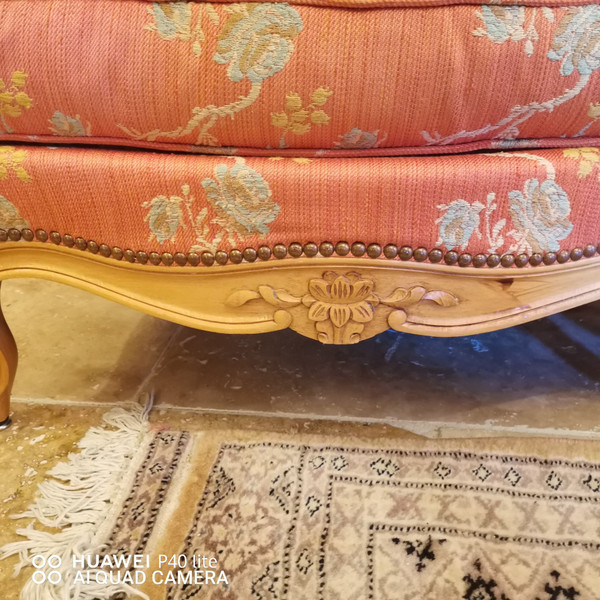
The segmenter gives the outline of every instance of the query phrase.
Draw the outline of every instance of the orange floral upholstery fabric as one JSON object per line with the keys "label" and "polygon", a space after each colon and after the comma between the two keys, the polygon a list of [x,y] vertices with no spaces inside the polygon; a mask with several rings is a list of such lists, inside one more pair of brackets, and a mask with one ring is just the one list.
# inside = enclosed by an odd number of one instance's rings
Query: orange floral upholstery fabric
{"label": "orange floral upholstery fabric", "polygon": [[[434,1],[336,0],[303,3],[153,2],[137,0],[0,0],[0,141],[130,146],[191,152],[319,157],[450,153],[484,148],[501,149],[600,146],[600,5],[554,0],[507,6]],[[356,11],[339,6],[360,6]]]}
{"label": "orange floral upholstery fabric", "polygon": [[222,157],[84,148],[5,146],[0,151],[0,229],[43,229],[135,251],[177,253],[253,248],[280,243],[338,241],[404,245],[472,253],[545,253],[598,243],[600,151],[594,148],[560,149],[430,157],[380,157],[325,159],[270,157]]}

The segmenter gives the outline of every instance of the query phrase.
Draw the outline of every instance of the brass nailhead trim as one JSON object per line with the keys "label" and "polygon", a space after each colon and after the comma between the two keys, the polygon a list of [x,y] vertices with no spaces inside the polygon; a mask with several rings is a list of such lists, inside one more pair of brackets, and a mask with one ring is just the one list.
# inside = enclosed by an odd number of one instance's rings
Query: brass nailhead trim
{"label": "brass nailhead trim", "polygon": [[543,261],[543,257],[542,255],[538,253],[533,253],[529,259],[529,264],[533,266],[537,266],[541,264]]}
{"label": "brass nailhead trim", "polygon": [[271,255],[271,249],[267,246],[260,246],[258,250],[258,255],[259,259],[265,261],[270,259]]}
{"label": "brass nailhead trim", "polygon": [[382,249],[380,245],[376,244],[369,244],[367,248],[367,255],[371,258],[376,258],[380,256],[382,252]]}
{"label": "brass nailhead trim", "polygon": [[343,256],[347,255],[350,251],[350,246],[347,242],[341,241],[343,242],[338,242],[335,247],[335,251],[339,256]]}
{"label": "brass nailhead trim", "polygon": [[340,256],[351,254],[357,258],[366,255],[375,259],[382,255],[391,260],[398,258],[403,261],[414,260],[419,263],[428,260],[432,263],[444,262],[449,265],[484,267],[494,268],[500,265],[506,268],[514,266],[521,268],[528,266],[548,265],[580,260],[584,257],[590,258],[600,253],[600,245],[589,244],[569,250],[563,249],[558,252],[536,253],[530,255],[523,253],[516,256],[512,254],[478,254],[474,256],[468,253],[459,253],[454,250],[444,252],[437,247],[428,251],[425,247],[412,248],[408,246],[399,247],[394,244],[381,245],[374,243],[367,245],[362,242],[349,243],[342,240],[336,244],[324,242],[318,245],[312,241],[302,244],[295,242],[288,245],[276,244],[273,248],[263,245],[257,249],[247,248],[242,251],[235,249],[229,251],[219,250],[215,252],[164,253],[124,250],[78,237],[53,231],[48,233],[40,228],[34,232],[28,228],[21,229],[11,228],[7,230],[0,228],[0,241],[30,241],[51,242],[57,245],[62,244],[68,247],[74,247],[107,257],[132,263],[162,265],[197,266],[201,263],[207,266],[215,264],[224,265],[228,263],[254,262],[258,259],[266,261],[273,257],[283,259],[288,255],[295,258],[303,256],[312,257],[319,255],[329,257],[335,253]]}
{"label": "brass nailhead trim", "polygon": [[273,252],[274,256],[278,259],[284,259],[287,254],[287,249],[285,245],[281,244],[276,244],[274,247]]}
{"label": "brass nailhead trim", "polygon": [[243,258],[248,262],[255,262],[258,256],[257,251],[252,248],[246,248],[243,252]]}
{"label": "brass nailhead trim", "polygon": [[448,251],[444,256],[444,260],[446,264],[451,265],[455,264],[458,262],[459,256],[457,252],[455,251]]}
{"label": "brass nailhead trim", "polygon": [[202,262],[205,266],[211,266],[214,264],[215,260],[214,256],[212,253],[208,252],[203,252],[200,256],[200,258]]}
{"label": "brass nailhead trim", "polygon": [[334,254],[335,249],[334,245],[330,242],[324,242],[320,244],[319,249],[320,254],[324,257],[328,257]]}
{"label": "brass nailhead trim", "polygon": [[184,253],[178,252],[174,254],[174,260],[177,265],[181,266],[185,266],[187,263],[187,257]]}
{"label": "brass nailhead trim", "polygon": [[220,265],[224,265],[228,262],[229,256],[227,252],[220,250],[215,253],[215,258],[216,262]]}
{"label": "brass nailhead trim", "polygon": [[477,254],[473,259],[472,263],[474,267],[479,268],[480,268],[486,265],[487,259],[486,255],[482,254]]}
{"label": "brass nailhead trim", "polygon": [[364,255],[366,251],[366,246],[364,243],[360,242],[356,242],[351,245],[351,253],[356,257],[360,257]]}
{"label": "brass nailhead trim", "polygon": [[235,249],[230,251],[229,255],[229,259],[230,259],[232,263],[237,264],[241,263],[243,259],[242,253],[239,250]]}
{"label": "brass nailhead trim", "polygon": [[319,250],[318,246],[314,243],[313,242],[309,242],[304,245],[303,250],[305,255],[309,257],[313,257],[317,255]]}
{"label": "brass nailhead trim", "polygon": [[413,255],[414,260],[418,262],[422,262],[426,260],[428,256],[428,252],[426,248],[420,247],[418,247],[418,248],[414,250]]}
{"label": "brass nailhead trim", "polygon": [[8,238],[12,241],[19,241],[21,238],[21,231],[15,228],[12,228],[8,230]]}
{"label": "brass nailhead trim", "polygon": [[472,264],[472,258],[471,254],[467,253],[464,253],[459,256],[458,263],[460,267],[466,267]]}
{"label": "brass nailhead trim", "polygon": [[398,250],[397,246],[392,244],[389,244],[384,247],[383,253],[384,251],[384,256],[389,259],[393,259],[397,257],[398,255]]}

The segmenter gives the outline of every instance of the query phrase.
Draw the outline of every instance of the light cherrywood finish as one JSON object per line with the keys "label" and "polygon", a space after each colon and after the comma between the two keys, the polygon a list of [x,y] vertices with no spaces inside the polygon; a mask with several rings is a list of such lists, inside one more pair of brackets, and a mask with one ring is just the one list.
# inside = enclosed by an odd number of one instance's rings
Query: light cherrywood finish
{"label": "light cherrywood finish", "polygon": [[[200,329],[225,333],[258,333],[290,328],[309,337],[333,343],[348,343],[371,337],[390,327],[411,333],[446,337],[479,333],[508,327],[600,299],[600,257],[558,265],[520,268],[464,268],[453,266],[362,258],[289,258],[256,263],[206,267],[157,266],[132,264],[69,248],[40,243],[6,242],[0,248],[0,280],[17,277],[43,278],[78,287],[158,317]],[[324,298],[327,307],[314,306]]]}
{"label": "light cherrywood finish", "polygon": [[15,341],[5,319],[0,306],[0,426],[8,424],[10,396],[16,372],[18,359],[17,349]]}

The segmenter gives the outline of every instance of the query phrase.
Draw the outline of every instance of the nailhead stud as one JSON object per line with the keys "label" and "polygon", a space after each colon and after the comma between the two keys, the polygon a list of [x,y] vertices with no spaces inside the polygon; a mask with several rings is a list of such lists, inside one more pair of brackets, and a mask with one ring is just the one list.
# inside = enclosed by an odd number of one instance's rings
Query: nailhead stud
{"label": "nailhead stud", "polygon": [[[226,265],[229,259],[229,256],[227,252],[222,250],[220,250],[215,253],[215,258],[216,262],[220,265]],[[200,263],[195,263],[198,264]]]}
{"label": "nailhead stud", "polygon": [[369,244],[367,248],[367,255],[371,258],[378,258],[382,253],[382,249],[380,245],[378,244]]}
{"label": "nailhead stud", "polygon": [[137,253],[136,251],[136,258],[138,262],[142,264],[146,264],[148,262],[149,258],[147,253],[142,251],[138,251]]}
{"label": "nailhead stud", "polygon": [[299,242],[294,242],[289,245],[288,250],[289,254],[294,258],[298,258],[302,256],[302,246]]}
{"label": "nailhead stud", "polygon": [[99,247],[99,252],[102,256],[107,257],[111,256],[111,248],[107,245],[102,243]]}
{"label": "nailhead stud", "polygon": [[432,263],[438,263],[442,261],[443,259],[443,252],[439,249],[435,248],[437,249],[432,249],[429,253],[429,261]]}
{"label": "nailhead stud", "polygon": [[243,256],[241,251],[237,249],[234,249],[230,251],[229,255],[229,259],[230,259],[232,263],[237,264],[241,263],[243,259]]}
{"label": "nailhead stud", "polygon": [[283,244],[276,244],[273,249],[273,253],[276,258],[278,259],[282,259],[286,257],[287,253],[287,247]]}
{"label": "nailhead stud", "polygon": [[413,256],[413,251],[411,247],[407,246],[402,246],[399,250],[399,256],[402,261],[406,261],[410,260]]}
{"label": "nailhead stud", "polygon": [[451,265],[455,264],[458,262],[459,258],[458,252],[452,250],[447,252],[446,252],[444,256],[444,260],[446,264]]}
{"label": "nailhead stud", "polygon": [[485,266],[487,262],[487,258],[485,254],[478,254],[473,257],[473,258],[472,262],[474,267],[479,268],[483,267]]}
{"label": "nailhead stud", "polygon": [[395,259],[398,255],[399,251],[397,246],[393,244],[388,244],[384,247],[383,251],[384,255],[387,259]]}
{"label": "nailhead stud", "polygon": [[187,263],[187,255],[181,252],[178,252],[174,254],[174,260],[177,265],[181,266],[185,266]]}
{"label": "nailhead stud", "polygon": [[172,265],[174,261],[174,256],[170,253],[166,252],[161,254],[161,262],[166,266],[170,266]]}
{"label": "nailhead stud", "polygon": [[415,249],[413,254],[414,260],[418,262],[422,262],[426,260],[428,256],[428,252],[426,248],[422,247],[419,247]]}
{"label": "nailhead stud", "polygon": [[160,264],[161,262],[161,255],[156,252],[150,252],[149,255],[149,262],[154,265],[156,266]]}
{"label": "nailhead stud", "polygon": [[468,253],[464,253],[459,256],[458,263],[460,267],[466,267],[472,264],[472,255]]}
{"label": "nailhead stud", "polygon": [[502,267],[508,268],[513,266],[515,262],[515,258],[514,255],[510,254],[504,254],[501,259],[501,263]]}
{"label": "nailhead stud", "polygon": [[8,233],[6,230],[2,229],[0,229],[0,242],[6,242],[8,239]]}
{"label": "nailhead stud", "polygon": [[522,268],[529,264],[529,258],[527,254],[522,253],[522,254],[517,255],[515,258],[515,265],[520,268]]}
{"label": "nailhead stud", "polygon": [[493,268],[497,267],[501,262],[501,257],[497,254],[490,254],[487,258],[487,263],[488,267]]}
{"label": "nailhead stud", "polygon": [[75,240],[75,244],[78,249],[83,251],[86,250],[88,245],[86,241],[81,237],[77,237]]}
{"label": "nailhead stud", "polygon": [[260,246],[258,250],[258,258],[261,260],[265,261],[270,259],[271,255],[271,249],[267,246]]}
{"label": "nailhead stud", "polygon": [[560,250],[557,254],[557,262],[561,264],[565,263],[569,260],[570,256],[570,253],[566,250]]}
{"label": "nailhead stud", "polygon": [[583,256],[583,249],[581,248],[575,248],[570,252],[570,257],[572,261],[576,261],[580,260]]}
{"label": "nailhead stud", "polygon": [[15,228],[10,228],[8,231],[8,238],[12,241],[19,241],[21,238],[21,231]]}
{"label": "nailhead stud", "polygon": [[243,252],[243,258],[248,262],[255,262],[257,258],[257,252],[255,249],[251,248],[246,248]]}
{"label": "nailhead stud", "polygon": [[199,265],[201,260],[199,254],[195,252],[189,252],[187,256],[187,261],[189,265],[195,267]]}
{"label": "nailhead stud", "polygon": [[201,253],[200,257],[202,262],[205,266],[211,266],[215,263],[215,259],[214,255],[210,252],[205,251]]}
{"label": "nailhead stud", "polygon": [[87,245],[88,249],[91,253],[96,254],[99,252],[99,247],[97,243],[95,241],[91,240],[92,241],[89,241]]}
{"label": "nailhead stud", "polygon": [[35,232],[38,240],[42,242],[46,242],[48,239],[48,235],[45,230],[39,229]]}
{"label": "nailhead stud", "polygon": [[30,229],[23,229],[21,233],[24,240],[29,242],[34,240],[34,232]]}
{"label": "nailhead stud", "polygon": [[136,257],[135,252],[130,249],[126,249],[123,254],[126,261],[130,263],[134,263],[136,259]]}
{"label": "nailhead stud", "polygon": [[543,256],[539,253],[533,253],[529,258],[529,262],[531,266],[536,266],[540,265],[543,261]]}
{"label": "nailhead stud", "polygon": [[57,231],[52,231],[50,234],[50,238],[51,242],[57,245],[61,243],[61,237],[60,233],[56,232]]}
{"label": "nailhead stud", "polygon": [[69,234],[65,234],[63,237],[63,242],[65,246],[69,247],[73,247],[75,243],[74,238]]}
{"label": "nailhead stud", "polygon": [[340,256],[346,256],[350,251],[350,246],[347,242],[341,241],[336,244],[335,249],[336,253]]}
{"label": "nailhead stud", "polygon": [[319,251],[319,250],[318,246],[314,243],[311,242],[304,244],[303,250],[304,254],[308,257],[313,257],[317,255]]}
{"label": "nailhead stud", "polygon": [[360,242],[356,242],[352,244],[351,249],[351,253],[356,257],[360,257],[364,255],[366,251],[366,247],[364,243]]}
{"label": "nailhead stud", "polygon": [[557,259],[557,256],[555,252],[549,252],[544,255],[543,260],[543,261],[545,265],[549,265],[553,264]]}
{"label": "nailhead stud", "polygon": [[122,260],[124,255],[122,250],[120,248],[116,247],[115,246],[112,250],[112,257],[117,260]]}
{"label": "nailhead stud", "polygon": [[324,257],[328,257],[332,255],[334,253],[335,249],[334,245],[330,242],[324,242],[319,245],[319,253]]}
{"label": "nailhead stud", "polygon": [[588,258],[592,257],[595,255],[596,251],[596,246],[592,244],[589,244],[584,247],[583,251],[583,255]]}

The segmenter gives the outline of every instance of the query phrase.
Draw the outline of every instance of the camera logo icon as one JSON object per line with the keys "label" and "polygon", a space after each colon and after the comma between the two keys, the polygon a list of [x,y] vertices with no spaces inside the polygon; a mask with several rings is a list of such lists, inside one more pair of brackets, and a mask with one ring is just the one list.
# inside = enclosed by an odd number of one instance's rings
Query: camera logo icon
{"label": "camera logo icon", "polygon": [[[32,560],[32,564],[36,570],[32,577],[33,582],[40,585],[47,581],[51,584],[56,585],[62,581],[62,575],[58,570],[62,564],[62,560],[60,556],[56,555],[52,555],[47,558],[41,555],[36,555]],[[45,572],[47,566],[50,570]]]}

